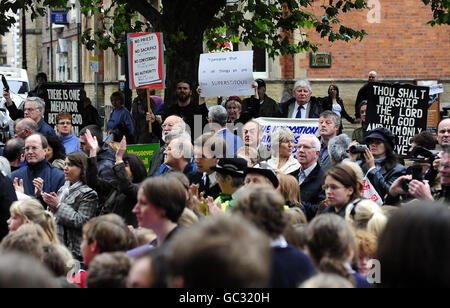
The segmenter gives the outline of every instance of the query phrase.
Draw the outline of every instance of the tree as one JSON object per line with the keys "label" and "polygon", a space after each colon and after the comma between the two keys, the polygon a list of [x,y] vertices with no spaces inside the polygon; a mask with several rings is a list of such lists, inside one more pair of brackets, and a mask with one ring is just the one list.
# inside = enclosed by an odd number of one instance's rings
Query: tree
{"label": "tree", "polygon": [[[315,0],[161,0],[161,7],[155,7],[156,0],[110,0],[110,2],[99,0],[79,0],[84,14],[100,14],[104,26],[98,30],[87,29],[83,36],[83,41],[89,50],[97,46],[101,49],[112,48],[116,54],[123,55],[126,50],[126,33],[148,31],[163,32],[165,45],[167,93],[173,93],[176,81],[180,79],[197,80],[198,63],[204,42],[209,50],[221,49],[225,42],[242,42],[266,50],[270,56],[293,54],[310,50],[317,50],[318,46],[306,38],[295,43],[292,36],[293,31],[299,29],[307,30],[315,29],[322,38],[326,38],[330,41],[360,39],[367,33],[363,30],[352,29],[342,24],[340,17],[347,12],[366,8],[366,2],[362,0],[323,0],[322,11],[313,13],[311,6]],[[0,12],[4,13],[10,11],[16,13],[22,8],[32,11],[33,17],[46,12],[43,6],[59,6],[67,4],[68,0],[18,0],[14,2],[0,0]],[[433,19],[428,24],[433,25],[450,25],[449,10],[450,0],[422,0],[426,5],[430,5],[433,12]],[[13,17],[7,17],[3,13],[4,18],[0,20],[0,35],[4,34],[15,21]]]}
{"label": "tree", "polygon": [[[166,80],[168,87],[168,93],[173,93],[176,81],[182,79],[197,80],[199,56],[203,51],[204,42],[209,50],[221,49],[227,41],[240,42],[260,48],[266,49],[270,57],[297,53],[309,50],[317,50],[318,46],[306,39],[294,43],[292,34],[295,29],[315,29],[323,38],[327,38],[331,41],[341,40],[362,39],[366,33],[362,30],[355,30],[342,25],[339,18],[342,14],[354,9],[362,9],[366,7],[365,0],[354,0],[324,1],[323,10],[320,16],[314,15],[311,11],[312,0],[162,0],[162,5],[159,10],[147,0],[112,0],[111,5],[105,8],[102,3],[94,3],[88,0],[81,0],[82,7],[87,11],[103,13],[105,31],[94,32],[89,28],[83,37],[84,41],[90,49],[96,44],[103,49],[112,48],[120,55],[125,51],[124,33],[148,31],[163,32],[164,36],[166,61]],[[136,12],[144,17],[146,21],[138,21]]]}

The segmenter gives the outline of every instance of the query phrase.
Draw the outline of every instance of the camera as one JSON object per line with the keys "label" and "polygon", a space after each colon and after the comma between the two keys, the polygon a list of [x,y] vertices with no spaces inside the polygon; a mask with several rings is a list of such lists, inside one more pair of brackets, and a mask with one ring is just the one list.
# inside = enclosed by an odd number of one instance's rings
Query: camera
{"label": "camera", "polygon": [[357,145],[353,145],[349,148],[349,152],[353,154],[357,154],[364,153],[366,152],[367,146],[365,145],[355,144]]}
{"label": "camera", "polygon": [[412,180],[404,180],[402,182],[402,188],[407,194],[409,190],[409,183],[413,180],[415,180],[422,181],[424,178],[423,170],[423,166],[421,165],[411,165],[407,170],[407,175],[412,175]]}

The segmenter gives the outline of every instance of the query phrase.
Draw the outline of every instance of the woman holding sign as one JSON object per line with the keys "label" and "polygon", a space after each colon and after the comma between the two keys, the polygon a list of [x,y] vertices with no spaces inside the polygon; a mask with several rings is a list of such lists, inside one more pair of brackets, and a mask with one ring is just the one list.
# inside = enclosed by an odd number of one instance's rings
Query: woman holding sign
{"label": "woman holding sign", "polygon": [[[381,198],[383,200],[395,180],[401,176],[406,174],[406,168],[400,164],[394,151],[395,141],[395,136],[387,128],[379,127],[369,132],[365,139],[365,141],[368,146],[364,154],[364,161],[358,161],[366,177],[370,182]],[[357,154],[349,153],[354,161],[356,158]]]}

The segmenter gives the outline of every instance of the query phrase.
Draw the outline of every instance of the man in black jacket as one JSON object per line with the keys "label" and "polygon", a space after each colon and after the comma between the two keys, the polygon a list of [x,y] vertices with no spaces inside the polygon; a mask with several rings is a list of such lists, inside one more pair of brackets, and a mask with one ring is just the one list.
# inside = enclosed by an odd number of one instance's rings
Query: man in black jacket
{"label": "man in black jacket", "polygon": [[17,197],[11,179],[6,176],[1,170],[0,172],[0,185],[1,189],[0,190],[0,241],[9,233],[7,222],[10,216],[9,210],[11,205],[14,201],[17,201]]}
{"label": "man in black jacket", "polygon": [[372,82],[376,82],[378,80],[376,71],[370,71],[369,74],[368,78],[368,82],[362,86],[358,92],[357,97],[355,104],[355,116],[356,120],[361,119],[360,110],[360,106],[363,100],[368,100],[368,96],[369,94],[368,92],[370,83]]}
{"label": "man in black jacket", "polygon": [[291,99],[279,105],[279,116],[283,118],[319,118],[319,117],[323,110],[322,104],[319,98],[312,97],[312,89],[311,85],[309,81],[305,79],[301,79],[295,83],[293,93],[294,97]]}
{"label": "man in black jacket", "polygon": [[279,117],[278,104],[274,100],[266,95],[266,83],[261,79],[256,79],[254,84],[258,93],[258,96],[253,95],[249,98],[243,99],[242,110],[240,118],[244,124],[248,121],[253,118],[264,117]]}
{"label": "man in black jacket", "polygon": [[301,165],[300,169],[290,174],[298,179],[300,186],[301,202],[305,207],[307,218],[309,222],[316,215],[319,204],[326,198],[324,190],[322,188],[322,183],[324,172],[318,162],[318,158],[320,153],[320,141],[313,135],[302,135],[299,139],[297,147],[297,159]]}

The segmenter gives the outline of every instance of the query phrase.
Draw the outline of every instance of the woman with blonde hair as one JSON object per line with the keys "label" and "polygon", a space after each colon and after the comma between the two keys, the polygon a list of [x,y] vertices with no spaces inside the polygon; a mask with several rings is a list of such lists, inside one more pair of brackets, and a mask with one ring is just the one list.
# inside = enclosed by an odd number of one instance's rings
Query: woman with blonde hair
{"label": "woman with blonde hair", "polygon": [[284,197],[285,201],[285,205],[292,207],[300,207],[304,212],[304,207],[301,202],[300,197],[300,187],[296,178],[291,175],[281,174],[280,172],[277,176],[279,183],[279,190],[280,194]]}
{"label": "woman with blonde hair", "polygon": [[380,236],[386,225],[388,220],[383,211],[381,207],[374,202],[370,200],[363,200],[346,208],[345,219],[351,223],[352,223],[355,228],[366,230],[378,238]]}
{"label": "woman with blonde hair", "polygon": [[13,203],[10,208],[10,213],[11,215],[7,222],[8,226],[10,232],[15,231],[22,225],[29,223],[34,223],[42,227],[50,242],[51,243],[58,244],[59,242],[56,231],[56,228],[53,215],[49,212],[45,210],[43,206],[36,200],[25,200],[23,201],[18,201]]}
{"label": "woman with blonde hair", "polygon": [[292,155],[295,148],[295,139],[294,135],[290,129],[286,128],[279,128],[272,137],[271,141],[271,145],[272,157],[266,162],[278,173],[282,173],[289,174],[299,169],[301,164]]}

